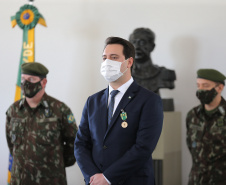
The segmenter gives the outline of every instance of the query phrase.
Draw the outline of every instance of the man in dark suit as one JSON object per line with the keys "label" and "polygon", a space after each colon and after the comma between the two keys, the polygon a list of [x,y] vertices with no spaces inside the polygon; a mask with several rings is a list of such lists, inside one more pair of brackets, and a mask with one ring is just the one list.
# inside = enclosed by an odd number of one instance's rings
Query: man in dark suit
{"label": "man in dark suit", "polygon": [[101,65],[101,73],[109,83],[109,87],[89,97],[84,107],[81,120],[75,142],[74,155],[85,179],[86,184],[95,185],[114,185],[118,184],[125,185],[154,185],[154,176],[152,166],[152,153],[158,141],[162,128],[163,117],[162,102],[159,96],[154,93],[143,88],[134,81],[131,75],[131,69],[135,54],[134,46],[128,41],[118,37],[107,37],[105,48],[103,52],[103,61]]}

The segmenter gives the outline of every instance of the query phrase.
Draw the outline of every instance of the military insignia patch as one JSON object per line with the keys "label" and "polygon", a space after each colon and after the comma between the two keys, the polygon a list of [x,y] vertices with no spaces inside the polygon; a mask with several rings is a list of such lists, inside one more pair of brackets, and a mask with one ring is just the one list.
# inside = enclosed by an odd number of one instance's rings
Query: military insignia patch
{"label": "military insignia patch", "polygon": [[223,118],[219,118],[217,121],[217,126],[220,127],[224,125],[224,121]]}
{"label": "military insignia patch", "polygon": [[46,117],[49,117],[49,109],[45,109],[45,113],[44,113]]}
{"label": "military insignia patch", "polygon": [[11,141],[14,142],[15,142],[16,138],[16,136],[17,135],[13,134],[12,135]]}
{"label": "military insignia patch", "polygon": [[192,143],[192,148],[196,148],[197,144],[194,140]]}
{"label": "military insignia patch", "polygon": [[48,108],[44,110],[44,114],[46,118],[48,118],[52,115],[52,111]]}
{"label": "military insignia patch", "polygon": [[72,123],[75,122],[75,118],[74,118],[73,114],[71,114],[67,116],[68,122],[68,123]]}

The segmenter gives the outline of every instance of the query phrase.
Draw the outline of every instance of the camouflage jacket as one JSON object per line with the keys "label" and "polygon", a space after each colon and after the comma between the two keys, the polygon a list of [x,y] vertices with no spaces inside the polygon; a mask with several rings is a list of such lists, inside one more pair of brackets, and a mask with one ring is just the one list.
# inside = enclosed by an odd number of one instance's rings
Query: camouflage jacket
{"label": "camouflage jacket", "polygon": [[187,144],[192,156],[192,160],[193,164],[189,177],[189,185],[221,185],[226,184],[226,101],[222,98],[221,102],[215,111],[210,117],[205,112],[203,105],[198,106],[189,111],[187,115],[186,121],[187,131]]}
{"label": "camouflage jacket", "polygon": [[74,152],[74,142],[77,130],[75,120],[71,111],[65,104],[45,94],[38,106],[34,109],[30,108],[25,99],[21,99],[10,106],[6,113],[6,133],[8,145],[13,158],[13,162],[10,185],[67,185],[65,167],[73,165],[75,163]]}

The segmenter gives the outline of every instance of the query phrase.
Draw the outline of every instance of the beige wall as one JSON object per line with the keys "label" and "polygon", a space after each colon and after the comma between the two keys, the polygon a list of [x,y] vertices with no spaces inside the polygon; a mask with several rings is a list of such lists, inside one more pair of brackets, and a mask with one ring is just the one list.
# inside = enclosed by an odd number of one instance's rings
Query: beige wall
{"label": "beige wall", "polygon": [[[70,106],[74,113],[77,121],[79,123],[83,106],[88,96],[106,87],[107,84],[101,76],[99,72],[104,41],[107,36],[119,36],[127,39],[129,35],[136,27],[149,27],[157,34],[156,47],[152,55],[153,60],[155,64],[169,68],[174,69],[177,75],[176,88],[173,90],[161,90],[162,96],[167,98],[172,97],[175,103],[175,110],[182,112],[182,184],[186,185],[191,164],[191,159],[185,143],[186,131],[184,120],[189,109],[198,104],[198,102],[195,96],[196,84],[195,80],[196,76],[195,71],[199,68],[215,68],[226,74],[225,69],[226,51],[226,24],[225,20],[226,14],[226,4],[222,1],[192,0],[164,0],[98,0],[39,0],[34,3],[46,20],[48,27],[46,28],[38,25],[36,29],[36,60],[45,64],[51,70],[48,76],[47,93],[63,101]],[[10,23],[10,16],[15,14],[23,4],[28,2],[25,0],[0,0],[0,88],[1,86],[0,95],[1,99],[0,106],[0,144],[1,148],[0,157],[0,184],[6,183],[8,162],[8,150],[5,138],[5,111],[14,99],[15,86],[22,42],[22,30],[17,26],[12,30]],[[69,185],[83,183],[83,178],[77,166],[67,169]],[[226,89],[223,94],[226,98]]]}

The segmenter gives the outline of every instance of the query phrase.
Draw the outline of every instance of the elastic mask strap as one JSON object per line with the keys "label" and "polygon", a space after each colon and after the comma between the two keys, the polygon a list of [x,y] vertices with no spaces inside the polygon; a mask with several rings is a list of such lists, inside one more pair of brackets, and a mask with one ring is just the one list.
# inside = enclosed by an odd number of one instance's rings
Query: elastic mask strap
{"label": "elastic mask strap", "polygon": [[128,69],[128,68],[123,72],[122,71],[123,75]]}
{"label": "elastic mask strap", "polygon": [[[122,71],[123,75],[128,69],[127,67],[126,69],[123,73]],[[122,64],[126,62],[127,61],[129,60],[127,59],[123,62],[122,63]]]}

